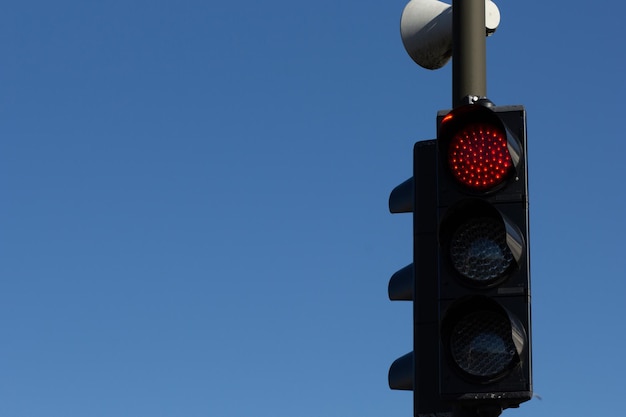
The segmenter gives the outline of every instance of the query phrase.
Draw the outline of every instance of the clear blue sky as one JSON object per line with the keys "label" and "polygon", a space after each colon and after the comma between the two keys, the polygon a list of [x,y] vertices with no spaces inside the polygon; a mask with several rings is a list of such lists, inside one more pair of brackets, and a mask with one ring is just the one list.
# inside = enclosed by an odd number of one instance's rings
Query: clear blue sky
{"label": "clear blue sky", "polygon": [[[0,415],[8,417],[382,417],[411,415],[411,394],[387,389],[387,370],[393,360],[411,349],[411,303],[389,302],[386,289],[390,274],[411,261],[411,216],[388,214],[387,201],[390,190],[411,175],[413,142],[434,137],[436,110],[449,108],[451,100],[451,65],[434,72],[415,66],[402,47],[398,25],[405,0],[220,2],[188,0],[29,1],[5,2],[0,13],[1,148],[0,157]],[[501,25],[488,42],[488,94],[496,104],[524,104],[528,112],[532,251],[534,388],[541,397],[503,415],[523,417],[623,416],[626,330],[626,221],[624,102],[626,96],[623,3],[574,1],[532,2],[500,0]]]}

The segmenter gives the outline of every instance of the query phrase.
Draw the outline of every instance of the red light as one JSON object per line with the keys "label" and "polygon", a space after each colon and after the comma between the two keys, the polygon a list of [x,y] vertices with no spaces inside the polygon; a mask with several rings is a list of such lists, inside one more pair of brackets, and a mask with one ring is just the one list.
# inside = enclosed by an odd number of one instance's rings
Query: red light
{"label": "red light", "polygon": [[490,124],[484,123],[473,123],[463,127],[453,135],[450,142],[448,160],[450,168],[455,178],[463,184],[473,189],[485,191],[503,182],[511,171],[512,165],[511,157],[508,150],[506,136],[504,132]]}

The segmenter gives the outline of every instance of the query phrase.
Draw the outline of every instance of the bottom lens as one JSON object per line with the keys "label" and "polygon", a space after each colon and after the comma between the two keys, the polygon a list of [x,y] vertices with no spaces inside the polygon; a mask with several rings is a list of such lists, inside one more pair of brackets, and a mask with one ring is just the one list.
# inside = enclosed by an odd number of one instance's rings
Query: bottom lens
{"label": "bottom lens", "polygon": [[463,371],[473,376],[493,378],[507,370],[515,359],[517,351],[512,339],[512,330],[510,321],[507,317],[492,311],[478,311],[465,316],[453,327],[450,342],[451,353],[454,361]]}

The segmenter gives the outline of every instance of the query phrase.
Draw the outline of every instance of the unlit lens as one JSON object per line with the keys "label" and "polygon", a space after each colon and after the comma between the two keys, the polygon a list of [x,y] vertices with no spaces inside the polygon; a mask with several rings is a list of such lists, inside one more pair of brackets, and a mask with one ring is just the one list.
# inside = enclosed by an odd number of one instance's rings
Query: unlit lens
{"label": "unlit lens", "polygon": [[460,320],[452,330],[450,345],[452,357],[456,364],[464,371],[473,376],[494,378],[508,369],[516,354],[516,349],[511,337],[511,325],[505,316],[489,311],[478,311],[470,314]]}
{"label": "unlit lens", "polygon": [[506,243],[506,232],[503,224],[493,218],[485,217],[472,219],[460,226],[453,235],[450,244],[450,256],[455,269],[463,276],[471,280],[485,284],[502,277],[507,272],[513,261],[512,253]]}

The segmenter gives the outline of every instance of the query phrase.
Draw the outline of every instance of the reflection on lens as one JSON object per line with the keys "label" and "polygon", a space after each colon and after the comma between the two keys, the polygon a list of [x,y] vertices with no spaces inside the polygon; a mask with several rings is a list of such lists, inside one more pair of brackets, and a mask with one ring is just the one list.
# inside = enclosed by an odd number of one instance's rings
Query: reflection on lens
{"label": "reflection on lens", "polygon": [[452,262],[456,270],[466,278],[484,283],[500,278],[511,266],[513,258],[511,252],[506,243],[506,232],[502,223],[492,218],[477,218],[469,221],[459,227],[452,237],[450,251]]}

